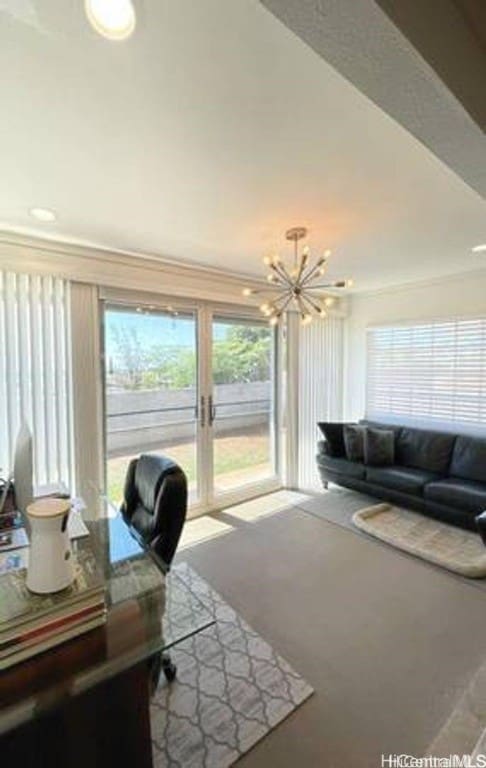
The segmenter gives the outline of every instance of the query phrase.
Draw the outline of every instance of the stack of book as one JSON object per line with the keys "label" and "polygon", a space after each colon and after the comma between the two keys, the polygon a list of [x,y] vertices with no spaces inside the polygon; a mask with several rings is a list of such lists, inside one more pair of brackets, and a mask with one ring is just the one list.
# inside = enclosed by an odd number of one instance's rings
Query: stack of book
{"label": "stack of book", "polygon": [[0,671],[29,658],[102,625],[106,618],[105,588],[94,556],[90,548],[77,551],[75,558],[75,579],[69,587],[55,594],[37,595],[30,592],[26,586],[26,569],[10,571],[0,576]]}

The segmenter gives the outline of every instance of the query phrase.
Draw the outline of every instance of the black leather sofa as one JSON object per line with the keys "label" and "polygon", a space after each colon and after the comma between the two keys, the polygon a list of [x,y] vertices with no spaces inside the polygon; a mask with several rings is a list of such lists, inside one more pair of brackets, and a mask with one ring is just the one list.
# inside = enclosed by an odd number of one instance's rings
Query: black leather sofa
{"label": "black leather sofa", "polygon": [[364,421],[360,424],[386,429],[392,429],[395,433],[395,463],[390,466],[368,466],[363,463],[350,461],[344,456],[331,456],[327,442],[321,440],[318,445],[317,464],[321,480],[326,488],[329,481],[379,498],[423,512],[428,515],[471,530],[477,530],[475,518],[486,509],[486,439]]}

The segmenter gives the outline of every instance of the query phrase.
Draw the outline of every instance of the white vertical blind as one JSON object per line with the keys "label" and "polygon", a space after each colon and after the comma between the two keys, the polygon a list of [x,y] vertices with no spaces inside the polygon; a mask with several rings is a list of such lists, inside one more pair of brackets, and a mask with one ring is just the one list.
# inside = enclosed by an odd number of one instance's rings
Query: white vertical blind
{"label": "white vertical blind", "polygon": [[336,317],[329,317],[325,319],[315,319],[307,326],[299,327],[298,420],[298,468],[299,488],[321,488],[316,466],[316,445],[319,438],[318,421],[333,420],[341,420],[343,404],[343,366],[344,344],[344,320]]}
{"label": "white vertical blind", "polygon": [[368,418],[447,426],[465,425],[483,432],[486,427],[486,318],[457,319],[368,329],[367,402],[366,414]]}
{"label": "white vertical blind", "polygon": [[70,487],[72,478],[71,419],[71,387],[68,316],[69,296],[69,284],[61,279],[0,271],[0,342],[2,350],[0,357],[0,466],[4,475],[11,471],[16,439],[20,425],[24,421],[30,426],[34,441],[34,485],[42,485],[48,483],[63,482]]}

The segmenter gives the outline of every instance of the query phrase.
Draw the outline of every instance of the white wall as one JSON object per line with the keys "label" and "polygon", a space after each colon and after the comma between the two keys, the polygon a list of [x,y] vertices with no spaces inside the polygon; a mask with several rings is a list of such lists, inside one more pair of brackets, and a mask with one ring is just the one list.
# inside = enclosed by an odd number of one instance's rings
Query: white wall
{"label": "white wall", "polygon": [[346,332],[344,412],[344,417],[347,421],[363,418],[365,411],[366,357],[366,328],[373,325],[385,325],[393,322],[481,315],[486,315],[486,270],[427,283],[404,286],[378,292],[356,295],[352,297]]}

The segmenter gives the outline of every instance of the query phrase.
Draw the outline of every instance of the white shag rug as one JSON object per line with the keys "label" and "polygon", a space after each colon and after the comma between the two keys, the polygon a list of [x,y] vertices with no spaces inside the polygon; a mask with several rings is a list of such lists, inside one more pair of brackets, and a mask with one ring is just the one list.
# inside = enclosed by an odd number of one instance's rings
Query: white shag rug
{"label": "white shag rug", "polygon": [[400,549],[466,577],[478,579],[486,577],[486,549],[478,533],[462,529],[428,517],[422,514],[414,512],[385,503],[380,503],[358,511],[353,516],[353,523],[359,528],[367,533]]}

